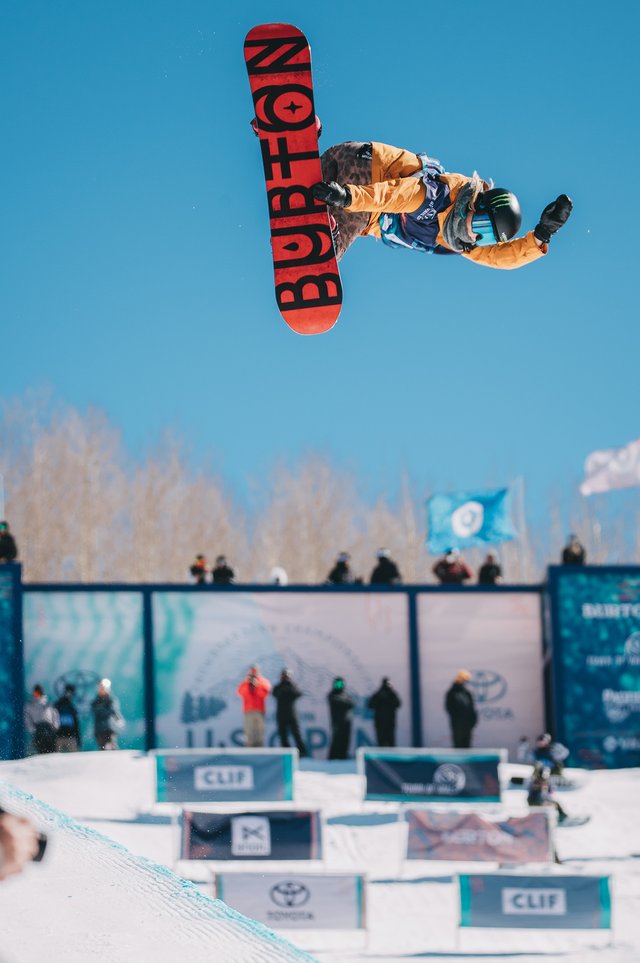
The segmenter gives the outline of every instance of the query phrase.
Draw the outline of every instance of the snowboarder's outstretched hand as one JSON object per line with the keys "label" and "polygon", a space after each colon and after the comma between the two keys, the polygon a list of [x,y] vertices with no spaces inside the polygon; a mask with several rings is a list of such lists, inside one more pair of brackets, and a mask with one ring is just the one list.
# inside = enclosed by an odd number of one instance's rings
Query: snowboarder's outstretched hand
{"label": "snowboarder's outstretched hand", "polygon": [[348,207],[352,201],[351,193],[348,188],[342,186],[336,182],[334,181],[328,183],[324,182],[320,182],[312,186],[312,191],[315,198],[331,206],[342,208]]}
{"label": "snowboarder's outstretched hand", "polygon": [[540,216],[540,220],[534,230],[534,236],[541,242],[546,244],[549,243],[551,236],[557,232],[565,223],[571,213],[573,205],[571,200],[566,194],[562,194],[554,201],[547,205]]}

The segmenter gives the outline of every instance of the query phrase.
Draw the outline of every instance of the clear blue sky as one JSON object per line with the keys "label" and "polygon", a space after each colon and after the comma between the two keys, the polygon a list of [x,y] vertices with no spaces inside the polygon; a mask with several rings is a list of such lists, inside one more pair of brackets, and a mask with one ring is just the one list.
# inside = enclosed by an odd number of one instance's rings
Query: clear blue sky
{"label": "clear blue sky", "polygon": [[[637,94],[639,5],[578,2],[419,4],[325,4],[144,0],[4,0],[0,9],[0,321],[2,332],[2,398],[47,384],[65,403],[103,408],[135,452],[171,428],[238,487],[275,461],[320,449],[357,473],[372,492],[392,488],[403,468],[424,488],[467,488],[525,477],[529,499],[543,503],[551,489],[573,493],[589,450],[623,444],[640,435],[638,388],[639,337],[636,253],[639,218]],[[259,146],[247,125],[253,111],[241,48],[251,26],[272,20],[296,23],[311,41],[317,109],[324,123],[323,148],[346,139],[377,140],[434,154],[452,171],[480,174],[519,194],[526,228],[533,228],[541,209],[561,191],[572,195],[575,212],[544,260],[517,272],[490,271],[459,258],[429,258],[360,239],[343,260],[344,307],[338,325],[327,335],[302,339],[284,326],[275,304]]]}

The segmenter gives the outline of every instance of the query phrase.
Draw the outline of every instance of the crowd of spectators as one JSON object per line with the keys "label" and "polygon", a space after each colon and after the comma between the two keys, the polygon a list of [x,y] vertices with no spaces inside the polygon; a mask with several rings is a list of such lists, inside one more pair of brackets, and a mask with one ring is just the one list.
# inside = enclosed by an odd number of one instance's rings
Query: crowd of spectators
{"label": "crowd of spectators", "polygon": [[[82,738],[78,708],[75,699],[75,685],[66,684],[60,697],[51,704],[42,686],[38,683],[32,687],[31,696],[24,706],[24,725],[28,740],[27,755],[76,752],[82,749]],[[111,680],[104,678],[98,683],[95,696],[90,704],[95,742],[98,750],[114,750],[118,748],[117,735],[126,727],[117,697],[111,692]]]}

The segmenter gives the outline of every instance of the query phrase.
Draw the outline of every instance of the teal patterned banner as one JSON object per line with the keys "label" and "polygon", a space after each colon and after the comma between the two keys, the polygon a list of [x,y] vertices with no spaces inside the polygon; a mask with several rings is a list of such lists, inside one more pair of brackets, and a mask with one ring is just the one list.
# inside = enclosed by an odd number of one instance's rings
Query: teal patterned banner
{"label": "teal patterned banner", "polygon": [[19,632],[17,628],[17,611],[19,604],[20,580],[20,570],[18,565],[0,564],[0,690],[4,694],[0,702],[0,759],[10,759],[21,755],[23,738],[21,693],[16,691],[21,684],[21,660]]}
{"label": "teal patterned banner", "polygon": [[140,749],[145,745],[142,608],[142,593],[133,591],[88,590],[48,591],[28,590],[23,595],[25,682],[28,689],[36,683],[42,684],[51,703],[60,696],[67,682],[76,686],[75,698],[80,714],[84,749],[95,749],[90,704],[96,693],[97,684],[101,678],[108,677],[112,683],[112,693],[119,701],[126,724],[124,731],[118,734],[119,748]]}
{"label": "teal patterned banner", "polygon": [[553,567],[550,571],[550,582],[553,626],[554,682],[558,736],[571,749],[570,764],[597,768],[640,766],[640,567],[599,568]]}

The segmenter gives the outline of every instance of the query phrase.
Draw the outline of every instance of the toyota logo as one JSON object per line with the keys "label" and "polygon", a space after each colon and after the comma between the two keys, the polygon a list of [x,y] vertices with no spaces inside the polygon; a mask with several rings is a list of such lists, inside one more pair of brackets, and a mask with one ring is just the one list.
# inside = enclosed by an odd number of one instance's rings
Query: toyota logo
{"label": "toyota logo", "polygon": [[279,883],[273,886],[270,891],[270,898],[277,906],[288,908],[299,907],[307,903],[311,895],[309,889],[299,882],[287,880]]}
{"label": "toyota logo", "polygon": [[503,676],[492,670],[474,670],[469,685],[473,688],[476,702],[480,704],[495,702],[502,698],[505,694],[507,690],[507,683]]}

